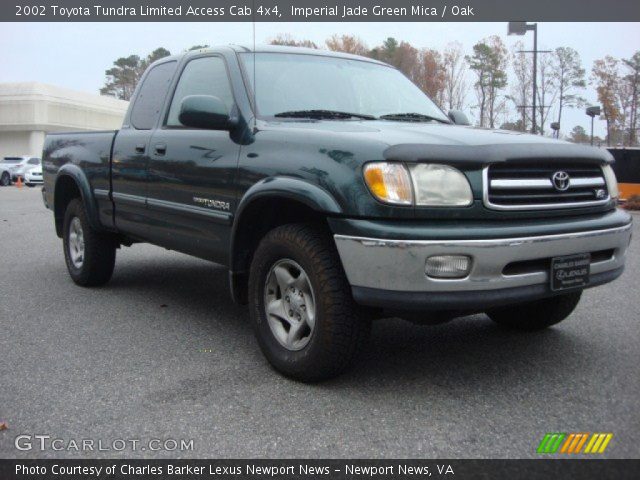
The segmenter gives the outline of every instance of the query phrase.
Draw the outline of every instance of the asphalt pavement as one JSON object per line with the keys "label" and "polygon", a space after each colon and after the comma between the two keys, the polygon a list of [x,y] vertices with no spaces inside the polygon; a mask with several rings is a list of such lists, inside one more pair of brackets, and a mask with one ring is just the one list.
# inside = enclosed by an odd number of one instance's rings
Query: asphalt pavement
{"label": "asphalt pavement", "polygon": [[[356,458],[537,458],[536,449],[546,432],[612,432],[613,438],[602,458],[640,458],[640,216],[635,218],[634,235],[624,275],[614,283],[587,291],[572,317],[548,331],[526,334],[501,331],[484,314],[461,318],[440,326],[420,327],[395,318],[375,323],[370,344],[357,366],[336,380],[309,386],[283,378],[269,367],[252,336],[247,309],[230,302],[225,268],[150,245],[119,249],[113,280],[105,287],[90,289],[75,286],[67,274],[60,240],[55,236],[52,213],[44,208],[38,188],[0,187],[0,422],[7,421],[8,429],[0,432],[0,458],[57,457],[83,458],[104,457]],[[93,441],[94,451],[73,448],[84,440]],[[37,435],[49,436],[42,452]],[[150,450],[161,445],[171,450]]]}

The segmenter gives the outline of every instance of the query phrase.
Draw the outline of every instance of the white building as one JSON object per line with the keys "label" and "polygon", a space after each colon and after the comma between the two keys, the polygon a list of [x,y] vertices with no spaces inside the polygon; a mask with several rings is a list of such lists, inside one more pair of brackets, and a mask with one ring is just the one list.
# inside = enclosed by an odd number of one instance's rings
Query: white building
{"label": "white building", "polygon": [[19,83],[0,83],[0,157],[20,155],[41,156],[45,134],[49,132],[79,130],[100,130],[120,128],[125,113],[129,102],[110,97],[91,94],[36,82],[21,82]]}

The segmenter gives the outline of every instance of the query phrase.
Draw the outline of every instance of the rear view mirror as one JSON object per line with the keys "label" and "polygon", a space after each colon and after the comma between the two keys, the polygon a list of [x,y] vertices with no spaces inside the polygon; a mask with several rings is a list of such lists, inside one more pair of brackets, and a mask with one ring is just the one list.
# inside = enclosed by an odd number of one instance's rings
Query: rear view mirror
{"label": "rear view mirror", "polygon": [[236,120],[232,119],[225,103],[219,97],[204,95],[192,95],[186,97],[182,100],[178,119],[184,125],[188,127],[216,130],[228,130],[236,125]]}
{"label": "rear view mirror", "polygon": [[459,125],[470,125],[470,122],[468,118],[465,113],[459,110],[451,110],[448,112],[448,116],[454,124]]}

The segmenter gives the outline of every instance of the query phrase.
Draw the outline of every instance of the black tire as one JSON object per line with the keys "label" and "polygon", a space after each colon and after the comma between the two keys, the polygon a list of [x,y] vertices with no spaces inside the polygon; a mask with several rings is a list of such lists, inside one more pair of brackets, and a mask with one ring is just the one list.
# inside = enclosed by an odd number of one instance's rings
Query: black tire
{"label": "black tire", "polygon": [[[355,303],[336,250],[328,233],[316,226],[303,224],[291,224],[275,228],[263,238],[254,255],[250,270],[248,293],[251,319],[258,342],[263,353],[274,368],[288,377],[305,382],[315,382],[337,376],[349,367],[364,345],[370,331],[370,322]],[[295,351],[285,348],[276,337],[269,325],[265,308],[266,283],[272,269],[284,259],[291,259],[302,267],[314,293],[315,315],[314,327],[304,347]]]}
{"label": "black tire", "polygon": [[2,174],[0,177],[0,186],[7,186],[11,185],[11,177],[9,173],[5,171]]}
{"label": "black tire", "polygon": [[549,327],[558,323],[565,319],[572,313],[579,302],[582,294],[582,290],[576,292],[511,306],[501,307],[490,310],[487,313],[490,318],[501,326],[512,329],[526,331],[531,331],[540,330]]}
{"label": "black tire", "polygon": [[[98,286],[107,283],[111,277],[114,269],[116,253],[116,243],[111,235],[96,231],[89,224],[81,199],[73,199],[68,205],[65,214],[63,228],[63,247],[67,268],[71,277],[75,283],[81,286]],[[80,266],[74,264],[70,247],[70,228],[74,217],[78,219],[82,228],[84,251],[82,262]]]}

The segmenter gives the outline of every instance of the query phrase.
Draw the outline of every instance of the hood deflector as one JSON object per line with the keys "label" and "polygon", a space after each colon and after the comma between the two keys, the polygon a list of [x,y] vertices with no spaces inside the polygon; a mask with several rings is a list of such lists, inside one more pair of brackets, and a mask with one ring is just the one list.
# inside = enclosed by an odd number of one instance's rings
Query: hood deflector
{"label": "hood deflector", "polygon": [[483,145],[439,145],[417,144],[400,144],[389,147],[383,153],[384,159],[407,162],[417,162],[421,161],[449,163],[473,166],[479,166],[491,163],[524,160],[532,161],[541,160],[560,160],[569,161],[574,160],[578,162],[596,164],[614,162],[613,156],[607,150],[578,145],[551,142],[547,144],[535,143],[530,144],[522,143]]}

